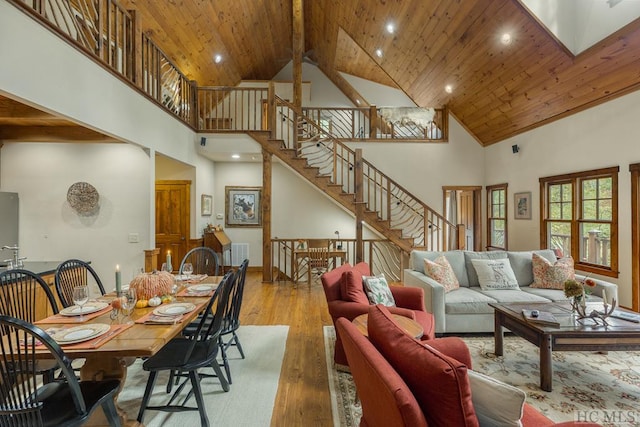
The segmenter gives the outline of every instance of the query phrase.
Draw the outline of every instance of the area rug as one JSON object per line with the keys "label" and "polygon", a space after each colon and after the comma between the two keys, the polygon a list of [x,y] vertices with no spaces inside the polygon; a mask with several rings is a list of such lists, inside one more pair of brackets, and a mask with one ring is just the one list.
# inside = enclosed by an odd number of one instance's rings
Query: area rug
{"label": "area rug", "polygon": [[[272,413],[279,381],[289,327],[285,326],[241,326],[238,333],[246,358],[242,360],[236,348],[231,348],[228,352],[232,381],[229,392],[223,391],[217,378],[204,378],[201,383],[210,425],[231,426],[268,426],[271,422]],[[137,416],[149,372],[142,370],[142,360],[137,360],[128,370],[127,379],[118,399],[119,406],[127,413],[128,419],[134,420]],[[155,411],[145,411],[144,424],[148,427],[171,427],[200,426],[200,421],[198,411],[167,413]],[[166,402],[165,386],[168,379],[168,375],[159,375],[150,404],[162,404]],[[195,407],[195,398],[188,403]],[[203,372],[213,372],[209,367]]]}
{"label": "area rug", "polygon": [[[472,356],[474,369],[517,387],[526,392],[527,402],[555,422],[585,420],[596,422],[606,426],[627,427],[640,425],[640,352],[610,352],[606,354],[590,352],[553,352],[553,392],[544,392],[539,387],[539,350],[523,339],[507,335],[504,345],[504,357],[495,357],[493,337],[464,337]],[[350,374],[336,371],[333,367],[333,344],[335,340],[335,332],[333,326],[325,326],[324,331],[329,379],[335,426],[358,426],[362,408],[355,402],[355,388]]]}

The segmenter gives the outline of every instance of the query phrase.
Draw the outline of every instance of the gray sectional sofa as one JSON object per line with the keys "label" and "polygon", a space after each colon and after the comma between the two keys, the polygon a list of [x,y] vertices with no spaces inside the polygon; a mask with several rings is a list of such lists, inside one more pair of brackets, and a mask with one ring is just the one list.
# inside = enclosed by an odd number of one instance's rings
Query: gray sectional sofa
{"label": "gray sectional sofa", "polygon": [[[404,270],[404,282],[406,286],[417,286],[423,288],[426,310],[434,314],[437,333],[473,333],[494,331],[494,311],[488,304],[494,302],[542,302],[566,300],[563,290],[530,288],[529,285],[533,282],[532,251],[492,251],[484,252],[462,251],[433,252],[429,251],[412,251],[410,258],[410,268]],[[471,260],[475,259],[508,259],[517,279],[519,289],[482,290],[479,285],[477,276]],[[434,261],[442,253],[448,260],[460,284],[460,288],[446,293],[442,285],[424,274],[424,258]],[[595,279],[597,285],[590,297],[597,301],[602,295],[602,290],[606,288],[606,297],[609,302],[614,298],[618,301],[617,284]],[[539,250],[535,252],[552,262],[557,260],[552,250]],[[578,280],[583,279],[583,275],[575,274]]]}

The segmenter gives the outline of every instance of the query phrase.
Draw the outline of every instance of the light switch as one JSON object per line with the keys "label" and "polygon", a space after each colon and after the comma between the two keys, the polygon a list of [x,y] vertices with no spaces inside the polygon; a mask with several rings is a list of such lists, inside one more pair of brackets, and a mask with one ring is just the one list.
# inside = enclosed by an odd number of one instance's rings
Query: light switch
{"label": "light switch", "polygon": [[137,233],[129,233],[128,236],[128,242],[131,243],[138,243],[139,241],[139,234]]}
{"label": "light switch", "polygon": [[223,214],[221,213],[217,213],[216,215],[216,219],[221,220],[224,218]]}

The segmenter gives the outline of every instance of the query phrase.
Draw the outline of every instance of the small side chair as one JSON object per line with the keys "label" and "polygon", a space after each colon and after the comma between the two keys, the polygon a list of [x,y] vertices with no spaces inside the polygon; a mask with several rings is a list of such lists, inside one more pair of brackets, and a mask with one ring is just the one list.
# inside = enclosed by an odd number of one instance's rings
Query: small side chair
{"label": "small side chair", "polygon": [[93,288],[92,281],[98,289],[101,295],[105,295],[105,289],[99,277],[90,264],[84,261],[76,259],[70,259],[63,262],[57,267],[55,275],[55,286],[58,297],[63,307],[65,308],[73,305],[73,289],[77,286],[86,285]]}

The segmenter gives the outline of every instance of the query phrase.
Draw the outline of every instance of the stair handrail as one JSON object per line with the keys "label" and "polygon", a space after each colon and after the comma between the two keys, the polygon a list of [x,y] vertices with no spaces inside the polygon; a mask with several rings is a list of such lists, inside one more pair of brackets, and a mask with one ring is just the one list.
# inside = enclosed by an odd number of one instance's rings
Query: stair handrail
{"label": "stair handrail", "polygon": [[[397,228],[403,231],[401,238],[410,238],[414,240],[410,247],[443,250],[457,247],[457,227],[440,214],[381,171],[370,162],[363,159],[364,200],[368,209],[375,212],[379,219],[389,221],[390,228]],[[275,96],[275,115],[281,117],[295,132],[289,132],[273,130],[275,138],[281,139],[286,148],[295,150],[296,156],[305,158],[309,166],[319,167],[319,175],[330,175],[331,182],[340,186],[344,193],[355,193],[355,152],[324,129],[313,120],[303,114],[299,115],[295,113],[295,108],[291,103]]]}

